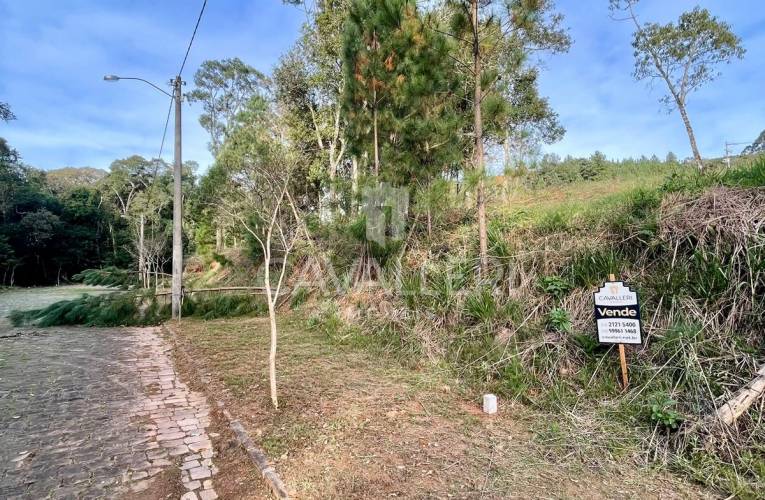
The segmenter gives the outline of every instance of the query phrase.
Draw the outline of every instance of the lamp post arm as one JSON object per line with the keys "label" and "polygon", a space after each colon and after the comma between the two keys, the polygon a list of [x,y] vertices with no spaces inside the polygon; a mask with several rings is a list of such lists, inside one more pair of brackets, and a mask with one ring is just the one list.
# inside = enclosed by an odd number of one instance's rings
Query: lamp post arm
{"label": "lamp post arm", "polygon": [[175,97],[174,96],[163,89],[159,87],[153,83],[147,80],[141,78],[133,77],[119,77],[120,80],[135,80],[143,82],[149,85],[171,98]]}

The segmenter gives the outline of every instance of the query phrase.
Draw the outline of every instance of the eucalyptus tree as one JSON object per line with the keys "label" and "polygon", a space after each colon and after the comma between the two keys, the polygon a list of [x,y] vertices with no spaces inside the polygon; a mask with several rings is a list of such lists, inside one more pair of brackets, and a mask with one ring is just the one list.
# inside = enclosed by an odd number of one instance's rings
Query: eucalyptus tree
{"label": "eucalyptus tree", "polygon": [[16,118],[9,105],[4,102],[0,102],[0,120],[7,122]]}
{"label": "eucalyptus tree", "polygon": [[[476,195],[480,269],[483,274],[488,268],[488,245],[484,181],[485,169],[484,143],[503,135],[509,120],[508,116],[511,106],[507,93],[503,94],[500,83],[508,72],[508,61],[522,62],[527,54],[543,50],[554,52],[566,51],[570,45],[570,38],[562,26],[562,15],[554,12],[554,3],[550,0],[445,0],[445,6],[449,15],[448,26],[444,31],[459,44],[460,49],[457,53],[458,68],[466,75],[470,92],[464,97],[470,101],[473,117],[471,133],[473,137],[473,172],[476,177]],[[518,64],[511,64],[509,68],[517,68]]]}
{"label": "eucalyptus tree", "polygon": [[704,168],[687,110],[687,99],[689,94],[717,78],[721,73],[716,69],[719,65],[743,58],[745,52],[740,39],[732,30],[731,26],[710,13],[707,9],[696,7],[690,11],[682,13],[676,23],[641,23],[635,11],[638,0],[611,0],[610,7],[614,19],[631,21],[635,27],[632,44],[635,57],[634,77],[638,80],[663,80],[669,93],[660,99],[669,111],[678,108],[687,133],[694,158],[699,169]]}
{"label": "eucalyptus tree", "polygon": [[504,120],[505,136],[503,142],[505,161],[504,169],[510,168],[511,149],[518,149],[525,150],[539,143],[551,144],[561,139],[565,133],[565,129],[559,122],[557,113],[551,108],[548,99],[540,96],[538,88],[538,69],[534,67],[528,67],[523,64],[518,65],[507,69],[507,75],[498,84],[499,90],[506,98],[509,105]]}
{"label": "eucalyptus tree", "polygon": [[[164,249],[164,243],[160,244],[159,238],[167,237],[167,226],[170,220],[170,187],[172,183],[170,166],[161,160],[148,160],[137,154],[111,163],[109,174],[99,182],[100,189],[109,195],[119,219],[129,233],[130,243],[128,249],[134,260],[137,272],[144,286],[149,286],[151,272],[156,275],[159,271],[157,262],[162,262],[162,258],[155,250],[159,248]],[[189,170],[190,164],[186,162],[183,169],[184,193],[188,198],[189,188],[189,178],[193,184],[193,177]],[[114,220],[109,222],[109,228],[116,253],[118,227]]]}
{"label": "eucalyptus tree", "polygon": [[[345,136],[346,121],[342,109],[341,94],[343,89],[342,54],[342,34],[347,15],[350,0],[318,0],[314,1],[292,0],[286,3],[302,6],[306,17],[300,38],[290,50],[280,61],[274,72],[275,97],[292,142],[310,164],[309,173],[311,181],[322,183],[328,190],[330,202],[336,202],[336,184],[341,170],[348,160]],[[355,170],[352,176],[355,184],[357,177]]]}
{"label": "eucalyptus tree", "polygon": [[187,95],[190,102],[201,102],[204,110],[199,119],[201,125],[210,135],[209,148],[215,157],[232,128],[237,114],[243,110],[252,97],[266,94],[269,83],[265,75],[253,67],[246,64],[238,58],[204,61],[195,74],[194,79],[195,89]]}

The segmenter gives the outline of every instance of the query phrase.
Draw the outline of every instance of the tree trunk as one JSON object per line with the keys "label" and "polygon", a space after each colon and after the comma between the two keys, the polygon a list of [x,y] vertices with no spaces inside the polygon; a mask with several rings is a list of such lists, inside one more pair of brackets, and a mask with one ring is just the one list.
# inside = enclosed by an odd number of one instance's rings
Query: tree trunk
{"label": "tree trunk", "polygon": [[117,254],[116,247],[116,242],[114,234],[113,226],[110,222],[109,225],[109,229],[110,237],[112,245],[112,249],[113,257],[116,261]]}
{"label": "tree trunk", "polygon": [[216,228],[216,252],[220,253],[222,251],[223,245],[223,235],[222,228],[218,226]]}
{"label": "tree trunk", "polygon": [[475,169],[479,176],[476,196],[479,237],[480,274],[484,276],[488,267],[488,252],[484,182],[484,163],[481,108],[482,94],[481,82],[482,66],[479,32],[479,0],[471,0],[471,6],[473,26],[473,48],[475,85],[474,92],[474,106],[475,160]]}
{"label": "tree trunk", "polygon": [[[377,106],[375,102],[375,106],[373,110],[373,125],[374,147],[374,174],[376,178],[379,174],[379,157],[378,134],[378,123]],[[374,99],[376,99],[376,90],[375,95]]]}
{"label": "tree trunk", "polygon": [[357,212],[357,206],[358,186],[359,174],[358,161],[355,155],[352,159],[352,171],[351,175],[352,179],[352,198],[351,211],[354,216]]}
{"label": "tree trunk", "polygon": [[506,176],[509,173],[511,165],[510,162],[510,132],[508,128],[505,132],[505,136],[503,144],[504,154],[504,168]]}
{"label": "tree trunk", "polygon": [[684,103],[678,102],[678,109],[680,113],[684,123],[689,139],[692,150],[693,155],[699,170],[703,170],[703,165],[702,158],[698,150],[698,149],[694,133],[689,119],[686,111]]}
{"label": "tree trunk", "polygon": [[270,255],[266,255],[264,263],[264,284],[266,291],[268,305],[270,325],[270,342],[269,365],[270,394],[274,407],[278,410],[278,401],[276,379],[276,361],[277,339],[276,310],[275,312],[275,299],[272,295],[270,279]]}
{"label": "tree trunk", "polygon": [[141,281],[144,288],[148,287],[147,286],[147,281],[145,255],[145,239],[144,235],[145,223],[145,218],[142,213],[139,220],[139,242],[138,249],[139,253],[138,260],[138,270]]}

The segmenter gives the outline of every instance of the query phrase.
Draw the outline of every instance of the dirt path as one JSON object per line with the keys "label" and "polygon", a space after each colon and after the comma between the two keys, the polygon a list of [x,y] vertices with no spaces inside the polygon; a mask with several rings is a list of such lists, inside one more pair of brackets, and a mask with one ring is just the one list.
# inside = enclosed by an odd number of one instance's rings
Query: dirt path
{"label": "dirt path", "polygon": [[[519,406],[502,406],[498,416],[488,417],[479,412],[478,405],[459,395],[455,382],[436,369],[407,369],[388,356],[373,354],[367,349],[343,347],[332,343],[324,334],[307,331],[298,321],[283,322],[278,360],[280,411],[273,411],[268,398],[267,359],[267,320],[257,318],[204,322],[186,321],[179,335],[204,371],[213,377],[207,388],[223,399],[267,453],[295,498],[654,498],[705,498],[713,495],[674,476],[620,461],[618,450],[591,450],[579,453],[551,444],[549,418]],[[601,460],[598,454],[610,455],[609,460]]]}
{"label": "dirt path", "polygon": [[[173,366],[170,346],[154,328],[85,328],[13,329],[6,323],[0,326],[0,396],[0,498],[112,498],[123,495],[129,498],[179,498],[187,490],[196,491],[191,498],[215,498],[211,480],[216,471],[213,461],[212,443],[206,429],[210,422],[209,409],[204,396],[189,389],[178,377]],[[81,294],[81,287],[6,291],[0,293],[0,315],[14,308],[33,308]]]}

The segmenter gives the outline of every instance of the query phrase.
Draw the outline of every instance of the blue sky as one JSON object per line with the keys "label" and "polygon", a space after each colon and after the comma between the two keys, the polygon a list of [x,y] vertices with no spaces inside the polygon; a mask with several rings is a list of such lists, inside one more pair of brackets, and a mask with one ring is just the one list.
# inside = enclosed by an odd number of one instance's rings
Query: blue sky
{"label": "blue sky", "polygon": [[[108,73],[142,77],[163,85],[178,69],[202,0],[107,0],[0,0],[0,101],[9,101],[19,120],[0,125],[0,134],[19,150],[28,164],[47,169],[68,166],[94,166],[106,169],[112,160],[137,153],[151,158],[158,153],[168,101],[162,94],[137,82],[103,83],[102,76]],[[588,155],[597,149],[614,158],[672,151],[682,157],[690,154],[686,135],[677,113],[667,115],[657,102],[664,88],[632,80],[631,26],[609,20],[606,0],[558,0],[558,9],[564,13],[574,44],[570,53],[546,58],[540,84],[568,131],[563,141],[544,149],[559,154]],[[722,1],[643,0],[638,10],[645,20],[667,21],[699,3],[732,24],[748,51],[745,60],[723,68],[723,77],[690,97],[688,108],[703,155],[721,156],[725,141],[752,141],[765,126],[765,100],[762,96],[765,68],[765,13],[755,0]],[[184,74],[189,83],[202,60],[237,56],[267,73],[297,37],[303,13],[277,0],[210,0]],[[207,149],[207,134],[197,123],[199,108],[185,106],[184,111],[184,159],[199,161],[203,168],[212,161]],[[162,156],[172,159],[171,143]]]}

